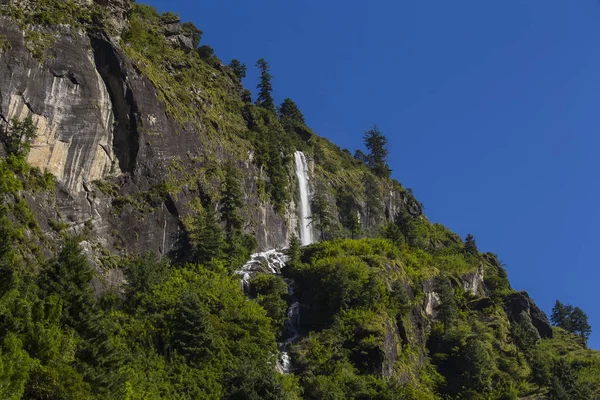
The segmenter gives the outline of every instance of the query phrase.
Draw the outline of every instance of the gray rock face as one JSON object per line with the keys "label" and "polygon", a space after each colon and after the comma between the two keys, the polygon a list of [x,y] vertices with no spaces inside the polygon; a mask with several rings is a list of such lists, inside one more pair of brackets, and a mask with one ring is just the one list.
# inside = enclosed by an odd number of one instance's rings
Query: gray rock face
{"label": "gray rock face", "polygon": [[[0,35],[5,35],[12,45],[10,50],[0,53],[0,129],[4,129],[12,118],[23,119],[30,114],[37,128],[37,134],[28,157],[28,163],[54,174],[61,189],[56,202],[57,218],[69,222],[72,232],[79,232],[91,224],[94,236],[90,242],[112,252],[139,253],[150,251],[166,254],[173,249],[182,231],[182,218],[190,214],[190,203],[202,195],[195,187],[183,186],[174,198],[164,193],[156,199],[140,200],[150,191],[160,185],[167,176],[183,180],[186,173],[203,167],[197,155],[210,152],[219,164],[230,157],[218,143],[207,143],[206,130],[199,122],[180,125],[169,115],[152,82],[140,72],[119,47],[117,38],[127,27],[132,3],[128,0],[77,0],[82,4],[97,3],[105,7],[111,28],[105,33],[97,31],[77,32],[67,26],[43,29],[57,39],[45,49],[42,62],[34,58],[26,46],[24,32],[10,18],[0,17]],[[259,198],[256,177],[263,176],[249,154],[247,160],[237,160],[243,179],[245,233],[255,234],[260,250],[287,246],[292,233],[298,234],[297,201],[292,200],[284,214],[278,214],[270,204]],[[420,213],[419,205],[392,188],[385,190],[383,198],[386,213],[391,219],[401,207],[406,207],[416,215]],[[175,22],[165,25],[165,35],[186,51],[192,51],[191,38],[184,34],[179,23]],[[109,194],[102,193],[94,181],[109,180],[118,190]],[[232,96],[239,95],[240,85],[235,82],[229,90]],[[290,185],[296,184],[292,168],[289,172]],[[214,79],[218,73],[229,74],[226,68],[212,74]],[[171,68],[187,68],[173,64]],[[175,162],[179,171],[171,169]],[[40,206],[35,209],[44,213]]]}
{"label": "gray rock face", "polygon": [[484,266],[480,266],[476,272],[470,273],[460,278],[464,290],[469,292],[473,295],[485,295],[484,274]]}
{"label": "gray rock face", "polygon": [[545,313],[539,309],[527,293],[523,291],[512,294],[506,298],[506,308],[510,321],[516,321],[519,316],[522,312],[526,313],[531,318],[531,322],[538,331],[541,338],[552,338],[553,335],[551,326]]}
{"label": "gray rock face", "polygon": [[32,165],[51,172],[62,182],[71,193],[78,194],[84,190],[84,183],[104,178],[112,173],[118,173],[118,166],[114,165],[115,157],[112,150],[112,133],[113,113],[111,101],[103,81],[95,66],[89,39],[85,35],[74,34],[67,28],[51,33],[57,35],[56,41],[47,54],[47,59],[43,65],[31,55],[25,46],[23,33],[17,25],[8,18],[0,17],[0,34],[6,35],[12,45],[11,49],[0,54],[0,114],[3,125],[13,118],[23,119],[30,114],[37,128],[37,136],[32,144],[28,162]]}

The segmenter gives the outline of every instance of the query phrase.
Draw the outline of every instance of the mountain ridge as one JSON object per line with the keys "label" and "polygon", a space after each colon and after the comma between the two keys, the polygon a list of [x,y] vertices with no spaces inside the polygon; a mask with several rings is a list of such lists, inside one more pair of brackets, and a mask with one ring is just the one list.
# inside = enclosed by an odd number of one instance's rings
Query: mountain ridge
{"label": "mountain ridge", "polygon": [[[148,6],[122,1],[42,1],[1,2],[0,109],[4,139],[16,134],[19,121],[31,120],[34,135],[26,155],[11,154],[4,146],[3,178],[13,185],[3,189],[6,225],[14,228],[15,248],[3,251],[3,259],[30,267],[10,273],[29,278],[16,280],[3,287],[5,309],[12,309],[11,297],[30,279],[41,302],[29,305],[35,310],[58,296],[64,316],[46,324],[58,323],[75,331],[74,362],[35,352],[36,335],[21,328],[13,332],[26,346],[12,352],[25,351],[32,362],[16,387],[6,393],[37,398],[46,392],[65,397],[69,389],[53,382],[52,376],[64,367],[78,383],[80,398],[92,397],[90,389],[101,388],[95,397],[150,398],[185,396],[177,376],[201,377],[188,396],[218,398],[298,398],[303,391],[304,398],[438,398],[443,395],[459,398],[518,398],[529,393],[556,399],[561,389],[572,399],[599,393],[592,374],[598,370],[597,353],[587,352],[577,338],[554,329],[526,293],[513,291],[495,254],[481,254],[442,225],[428,223],[421,204],[398,182],[312,132],[300,116],[290,120],[272,105],[252,104],[233,67],[223,65],[208,46],[199,47],[201,32],[170,13],[160,14]],[[281,377],[268,368],[290,299],[284,278],[294,280],[304,322],[299,325],[304,336],[290,350],[297,371]],[[249,302],[238,289],[230,272],[248,259],[252,251],[290,247],[290,263],[278,275],[259,274],[250,281],[255,298]],[[320,199],[321,213],[315,205],[312,231],[323,241],[299,251],[291,245],[300,234],[300,199],[293,159],[295,150],[307,155],[313,200]],[[102,322],[76,322],[77,309],[83,305]],[[167,382],[159,388],[135,372],[140,369]],[[146,367],[116,355],[135,355],[150,361]],[[74,291],[81,297],[72,299],[64,296],[73,281],[81,282]],[[71,266],[80,266],[84,278],[70,276]],[[114,362],[128,372],[106,372]],[[142,335],[147,343],[125,338],[132,333]],[[103,318],[111,315],[124,323],[115,326]],[[248,341],[236,345],[236,328]],[[254,362],[237,353],[241,348],[256,358]],[[246,369],[253,365],[265,376],[255,376]],[[139,258],[148,252],[157,254],[158,260]],[[555,382],[559,373],[575,381]],[[218,301],[205,297],[216,287]],[[252,317],[236,315],[236,306]],[[477,375],[483,364],[490,374]],[[591,388],[582,395],[576,386]],[[5,312],[7,321],[17,315]]]}

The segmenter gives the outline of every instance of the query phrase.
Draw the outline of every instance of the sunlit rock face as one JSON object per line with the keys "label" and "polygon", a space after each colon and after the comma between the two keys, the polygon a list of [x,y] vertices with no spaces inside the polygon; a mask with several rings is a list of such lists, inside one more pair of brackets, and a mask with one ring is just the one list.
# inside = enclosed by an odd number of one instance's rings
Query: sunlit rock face
{"label": "sunlit rock face", "polygon": [[24,34],[17,25],[8,18],[0,17],[0,35],[5,35],[11,43],[11,49],[0,54],[0,63],[5,64],[0,70],[0,115],[4,127],[14,118],[21,120],[30,115],[37,129],[27,161],[33,166],[51,172],[71,193],[75,194],[84,190],[84,184],[120,172],[113,151],[113,112],[111,100],[103,80],[96,68],[90,40],[85,35],[72,32],[69,28],[51,33],[57,35],[56,41],[47,52],[43,65],[26,49]]}

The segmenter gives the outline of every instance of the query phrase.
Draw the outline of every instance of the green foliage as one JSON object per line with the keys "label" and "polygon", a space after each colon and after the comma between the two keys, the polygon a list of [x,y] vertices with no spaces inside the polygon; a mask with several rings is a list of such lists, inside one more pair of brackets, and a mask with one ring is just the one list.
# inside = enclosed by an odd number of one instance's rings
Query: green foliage
{"label": "green foliage", "polygon": [[387,138],[378,130],[376,126],[373,126],[372,128],[364,133],[363,137],[365,145],[369,152],[366,158],[367,163],[375,175],[381,178],[389,178],[391,171],[387,163],[387,158],[388,154],[387,147]]}
{"label": "green foliage", "polygon": [[197,50],[197,52],[200,58],[204,60],[211,61],[212,61],[215,55],[214,49],[211,46],[207,45],[201,45]]}
{"label": "green foliage", "polygon": [[232,60],[229,65],[233,72],[241,83],[242,79],[246,77],[247,68],[245,64],[241,63],[240,61],[236,59],[232,59]]}
{"label": "green foliage", "polygon": [[455,294],[447,277],[438,277],[436,285],[436,290],[439,295],[439,304],[436,309],[437,315],[437,319],[442,322],[445,332],[449,331],[456,323],[458,311],[455,296]]}
{"label": "green foliage", "polygon": [[27,25],[44,25],[48,26],[55,25],[69,25],[73,27],[81,27],[93,22],[101,24],[101,9],[98,5],[84,6],[72,0],[39,0],[34,2],[27,8],[11,5],[3,11],[21,23],[23,28]]}
{"label": "green foliage", "polygon": [[182,24],[182,33],[187,36],[191,37],[192,41],[193,47],[196,48],[198,47],[202,37],[203,31],[198,28],[191,22],[186,22]]}
{"label": "green foliage", "polygon": [[22,121],[15,119],[11,120],[10,125],[6,131],[1,133],[0,137],[9,155],[20,156],[25,156],[29,153],[31,140],[35,139],[36,133],[36,127],[33,123],[32,118],[29,116]]}
{"label": "green foliage", "polygon": [[270,111],[275,112],[275,104],[271,93],[273,89],[271,82],[272,76],[269,71],[269,64],[262,58],[258,60],[256,65],[259,69],[260,73],[260,81],[256,88],[259,89],[259,92],[256,103],[257,105]]}
{"label": "green foliage", "polygon": [[312,196],[310,205],[311,209],[311,223],[320,233],[320,239],[323,240],[332,239],[333,217],[327,191],[324,185],[317,185]]}
{"label": "green foliage", "polygon": [[287,252],[288,258],[289,256],[288,264],[296,264],[300,262],[301,250],[301,242],[299,238],[294,234],[292,234]]}
{"label": "green foliage", "polygon": [[353,191],[348,187],[340,187],[336,194],[336,205],[338,210],[340,223],[349,233],[351,238],[353,239],[360,235],[362,229],[362,225],[359,217],[360,207],[357,200],[353,194]]}
{"label": "green foliage", "polygon": [[201,212],[197,214],[192,228],[189,234],[189,239],[192,247],[189,251],[189,256],[191,261],[196,263],[205,264],[222,258],[225,245],[222,228],[219,224],[215,213],[211,204],[207,204]]}
{"label": "green foliage", "polygon": [[465,253],[470,256],[478,256],[479,252],[476,245],[474,237],[470,234],[468,234],[465,240]]}
{"label": "green foliage", "polygon": [[570,305],[566,305],[557,300],[552,310],[551,319],[554,325],[559,327],[571,333],[578,334],[585,345],[592,331],[588,321],[588,316],[578,307],[574,307]]}
{"label": "green foliage", "polygon": [[37,60],[42,64],[46,61],[46,53],[47,49],[51,47],[55,43],[56,39],[52,34],[46,32],[40,31],[27,30],[25,36],[25,44],[28,50],[32,53],[33,57]]}
{"label": "green foliage", "polygon": [[12,44],[5,34],[0,34],[0,49],[2,52],[6,52],[12,49]]}
{"label": "green foliage", "polygon": [[268,316],[272,321],[272,329],[276,337],[282,337],[286,316],[288,289],[287,285],[280,276],[261,274],[256,274],[250,281],[251,293],[256,299],[257,303],[261,305],[266,311]]}

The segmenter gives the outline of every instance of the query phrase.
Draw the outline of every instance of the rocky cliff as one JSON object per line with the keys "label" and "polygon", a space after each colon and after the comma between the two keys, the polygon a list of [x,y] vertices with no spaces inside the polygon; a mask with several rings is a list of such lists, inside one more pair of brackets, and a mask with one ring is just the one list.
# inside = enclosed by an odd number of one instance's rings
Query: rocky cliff
{"label": "rocky cliff", "polygon": [[[535,394],[541,398],[582,398],[598,393],[595,371],[600,374],[600,363],[580,339],[553,327],[526,292],[514,292],[496,255],[482,253],[446,228],[428,221],[419,202],[398,182],[376,172],[363,157],[353,156],[310,130],[298,109],[291,114],[253,102],[234,67],[224,65],[206,45],[198,48],[202,31],[175,16],[126,0],[0,0],[0,136],[6,144],[22,121],[31,121],[33,131],[26,150],[17,157],[9,146],[0,146],[0,230],[7,243],[0,250],[0,302],[0,333],[0,360],[11,384],[0,387],[0,395],[9,398],[301,398],[418,399],[459,398],[511,399]],[[243,293],[235,272],[243,264],[231,254],[290,247],[286,255],[277,253],[278,267],[269,269],[264,254],[242,271]],[[300,249],[298,237],[311,244],[300,225],[307,219],[309,197],[317,203],[310,234],[320,242]],[[285,368],[276,369],[278,345],[287,358]],[[578,386],[590,389],[577,397]]]}
{"label": "rocky cliff", "polygon": [[[104,17],[84,17],[87,3],[74,4],[70,24],[52,25],[38,23],[43,12],[52,12],[53,2],[9,2],[4,6],[0,34],[6,44],[0,55],[0,117],[5,129],[10,120],[32,116],[36,131],[27,162],[53,174],[65,195],[57,204],[61,217],[75,229],[88,221],[94,228],[97,240],[110,249],[131,252],[155,251],[164,254],[171,250],[184,220],[193,210],[192,203],[203,193],[213,193],[219,184],[219,167],[228,160],[233,160],[244,175],[245,231],[255,236],[261,249],[286,246],[291,233],[298,234],[297,192],[291,156],[285,166],[288,185],[292,193],[283,209],[277,210],[260,189],[269,179],[256,159],[256,146],[247,138],[254,122],[252,105],[241,101],[241,86],[231,71],[217,60],[199,60],[191,54],[191,41],[182,31],[180,20],[157,21],[155,28],[163,37],[159,39],[177,58],[173,60],[149,60],[135,50],[135,46],[122,39],[121,34],[128,30],[131,5],[127,2],[98,1],[96,6],[107,10]],[[386,183],[382,195],[386,215],[390,218],[410,199],[401,187]],[[168,80],[189,74],[195,75],[192,85],[172,98],[164,78],[151,77],[151,73],[164,73]],[[116,216],[114,202],[126,203]],[[412,200],[412,212],[420,214],[419,204]],[[26,10],[26,16],[15,13],[17,7]],[[154,196],[151,201],[139,200]],[[363,203],[360,212],[366,214]],[[330,181],[327,185],[340,185]]]}

